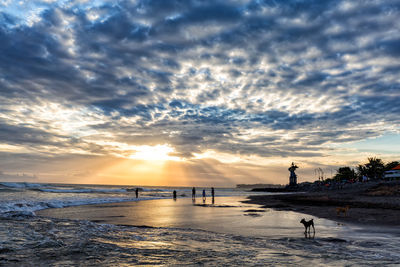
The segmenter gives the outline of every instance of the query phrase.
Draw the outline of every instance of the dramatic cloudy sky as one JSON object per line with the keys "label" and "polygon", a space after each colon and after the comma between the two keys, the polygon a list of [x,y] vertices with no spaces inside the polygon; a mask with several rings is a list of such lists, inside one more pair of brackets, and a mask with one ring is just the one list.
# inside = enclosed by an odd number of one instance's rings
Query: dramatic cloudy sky
{"label": "dramatic cloudy sky", "polygon": [[400,0],[235,0],[231,1],[173,0],[91,1],[85,0],[1,0],[0,6],[0,179],[46,182],[166,185],[233,185],[237,183],[287,183],[289,173],[287,169],[292,161],[299,164],[299,181],[315,180],[314,169],[322,168],[328,177],[341,165],[353,165],[364,162],[368,156],[377,156],[387,161],[400,160]]}

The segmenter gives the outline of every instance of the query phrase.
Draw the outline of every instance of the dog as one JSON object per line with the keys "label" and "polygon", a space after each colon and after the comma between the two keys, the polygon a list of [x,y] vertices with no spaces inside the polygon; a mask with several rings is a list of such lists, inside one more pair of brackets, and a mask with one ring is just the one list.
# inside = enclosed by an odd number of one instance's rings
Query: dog
{"label": "dog", "polygon": [[350,208],[347,204],[345,207],[338,207],[337,206],[336,211],[338,217],[341,213],[345,214],[343,215],[346,216],[348,211]]}
{"label": "dog", "polygon": [[315,232],[315,231],[313,219],[312,219],[308,221],[307,222],[304,218],[299,222],[302,223],[304,225],[305,229],[305,233],[307,233],[307,229],[308,229],[308,233],[310,233],[311,227],[312,225],[314,234]]}

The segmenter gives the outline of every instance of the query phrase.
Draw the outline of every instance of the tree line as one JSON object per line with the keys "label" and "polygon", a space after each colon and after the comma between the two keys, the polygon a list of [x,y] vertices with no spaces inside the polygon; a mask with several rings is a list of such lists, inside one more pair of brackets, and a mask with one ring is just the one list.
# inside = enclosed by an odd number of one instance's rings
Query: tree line
{"label": "tree line", "polygon": [[366,176],[370,180],[378,180],[383,178],[384,172],[392,169],[400,164],[399,161],[393,161],[385,164],[381,159],[374,157],[369,157],[367,164],[359,164],[355,169],[347,166],[339,168],[333,179],[337,181],[351,180],[355,181],[358,180],[362,180],[363,176]]}

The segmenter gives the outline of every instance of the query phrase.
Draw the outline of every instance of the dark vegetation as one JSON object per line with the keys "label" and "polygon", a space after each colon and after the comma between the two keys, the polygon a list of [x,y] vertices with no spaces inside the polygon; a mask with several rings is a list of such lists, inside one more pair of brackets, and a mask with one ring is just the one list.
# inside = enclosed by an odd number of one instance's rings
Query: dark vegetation
{"label": "dark vegetation", "polygon": [[304,182],[294,186],[288,186],[279,188],[266,187],[268,188],[255,188],[251,190],[257,192],[282,192],[315,191],[342,189],[350,187],[354,184],[360,182],[372,181],[377,182],[383,180],[385,171],[390,170],[400,164],[400,161],[392,161],[385,164],[381,159],[374,157],[369,157],[367,163],[364,164],[360,164],[355,168],[347,166],[340,167],[332,178],[324,179],[321,176],[319,180],[312,182]]}
{"label": "dark vegetation", "polygon": [[367,164],[359,164],[355,169],[347,166],[345,167],[340,167],[337,171],[336,175],[332,179],[336,181],[347,181],[351,180],[356,181],[357,179],[362,182],[362,177],[365,176],[370,180],[379,180],[383,179],[384,172],[390,170],[398,165],[399,165],[399,161],[393,161],[386,164],[380,159],[375,157],[369,157]]}

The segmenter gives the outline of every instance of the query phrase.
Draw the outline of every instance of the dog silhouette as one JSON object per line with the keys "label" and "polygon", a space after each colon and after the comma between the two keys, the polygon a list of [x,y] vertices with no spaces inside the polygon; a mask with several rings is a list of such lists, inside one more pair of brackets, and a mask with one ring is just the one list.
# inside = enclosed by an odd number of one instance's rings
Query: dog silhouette
{"label": "dog silhouette", "polygon": [[337,206],[336,211],[338,217],[342,212],[344,216],[346,216],[348,211],[350,208],[348,205],[344,207],[338,207]]}
{"label": "dog silhouette", "polygon": [[315,233],[315,229],[313,219],[312,219],[308,221],[307,222],[304,218],[299,222],[302,223],[304,225],[305,229],[305,233],[307,233],[307,229],[308,229],[308,233],[310,233],[311,227],[312,225],[313,229],[314,234]]}

